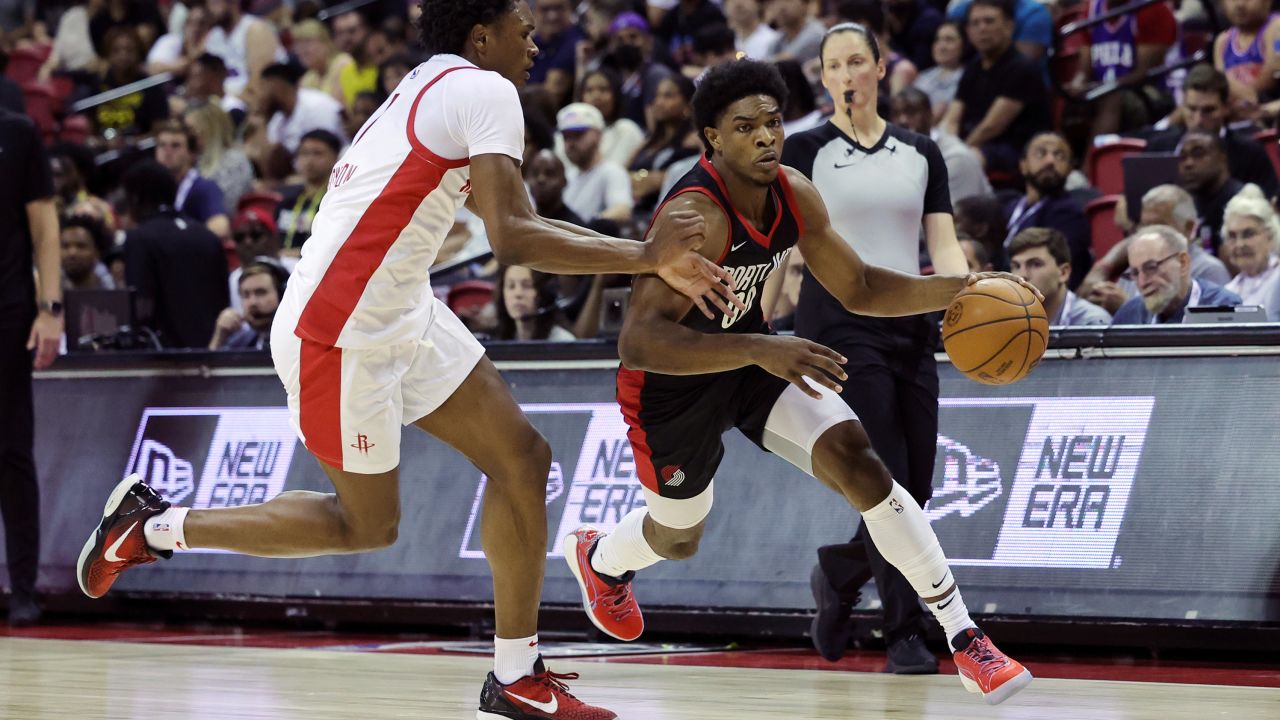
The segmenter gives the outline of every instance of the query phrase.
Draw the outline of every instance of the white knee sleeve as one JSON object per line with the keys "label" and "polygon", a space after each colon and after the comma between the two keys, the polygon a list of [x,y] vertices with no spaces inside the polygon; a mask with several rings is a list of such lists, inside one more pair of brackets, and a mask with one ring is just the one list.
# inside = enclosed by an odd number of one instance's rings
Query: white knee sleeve
{"label": "white knee sleeve", "polygon": [[842,422],[858,419],[856,414],[836,393],[805,378],[806,382],[822,394],[822,399],[815,399],[807,395],[795,385],[789,385],[779,397],[769,415],[763,432],[763,444],[766,449],[812,476],[812,452],[816,443],[825,431]]}

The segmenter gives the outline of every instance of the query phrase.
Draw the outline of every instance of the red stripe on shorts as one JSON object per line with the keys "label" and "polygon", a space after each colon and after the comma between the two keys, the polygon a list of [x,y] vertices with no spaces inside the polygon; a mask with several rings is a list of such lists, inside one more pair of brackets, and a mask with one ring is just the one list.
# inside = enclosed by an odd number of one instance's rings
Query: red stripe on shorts
{"label": "red stripe on shorts", "polygon": [[305,445],[315,456],[339,470],[343,469],[342,424],[341,411],[342,384],[341,380],[342,360],[342,349],[302,339],[300,353],[300,401],[299,422]]}
{"label": "red stripe on shorts", "polygon": [[641,395],[645,380],[645,372],[621,367],[617,377],[617,399],[629,429],[627,435],[632,447],[638,476],[643,486],[655,493],[659,493],[659,485],[645,431],[640,421],[641,403]]}

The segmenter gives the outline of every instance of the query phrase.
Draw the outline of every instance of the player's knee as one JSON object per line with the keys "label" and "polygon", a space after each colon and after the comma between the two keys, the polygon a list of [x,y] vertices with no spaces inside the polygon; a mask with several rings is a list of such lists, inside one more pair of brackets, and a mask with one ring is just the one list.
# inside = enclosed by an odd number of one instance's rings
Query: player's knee
{"label": "player's knee", "polygon": [[552,451],[548,442],[538,431],[530,427],[528,431],[510,445],[511,450],[503,462],[502,472],[507,480],[521,482],[534,482],[545,486],[552,461]]}
{"label": "player's knee", "polygon": [[400,520],[399,507],[387,508],[375,513],[366,513],[360,517],[347,512],[343,512],[343,545],[348,552],[366,552],[382,549],[393,545],[398,538],[398,531]]}
{"label": "player's knee", "polygon": [[848,422],[837,426],[823,440],[827,446],[823,453],[824,463],[833,466],[824,469],[843,494],[858,504],[860,508],[869,507],[889,493],[893,479],[882,461],[872,448],[870,441],[859,423]]}

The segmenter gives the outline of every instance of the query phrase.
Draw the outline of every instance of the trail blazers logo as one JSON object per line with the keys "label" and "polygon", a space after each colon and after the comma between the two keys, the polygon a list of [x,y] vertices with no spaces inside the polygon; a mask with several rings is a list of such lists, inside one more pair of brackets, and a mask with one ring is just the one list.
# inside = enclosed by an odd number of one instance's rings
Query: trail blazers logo
{"label": "trail blazers logo", "polygon": [[297,441],[290,424],[287,408],[147,408],[143,413],[125,473],[136,472],[166,500],[196,508],[232,507],[265,502],[283,491]]}

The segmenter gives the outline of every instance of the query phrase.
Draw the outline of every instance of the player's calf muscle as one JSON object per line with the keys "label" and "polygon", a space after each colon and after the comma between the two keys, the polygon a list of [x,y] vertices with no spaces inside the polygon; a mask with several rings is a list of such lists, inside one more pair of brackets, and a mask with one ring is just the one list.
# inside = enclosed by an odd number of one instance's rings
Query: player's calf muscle
{"label": "player's calf muscle", "polygon": [[842,494],[860,511],[874,507],[889,494],[892,483],[892,477],[878,456],[874,453],[864,432],[856,423],[848,422],[834,426],[820,438],[813,451],[813,464],[815,473]]}

